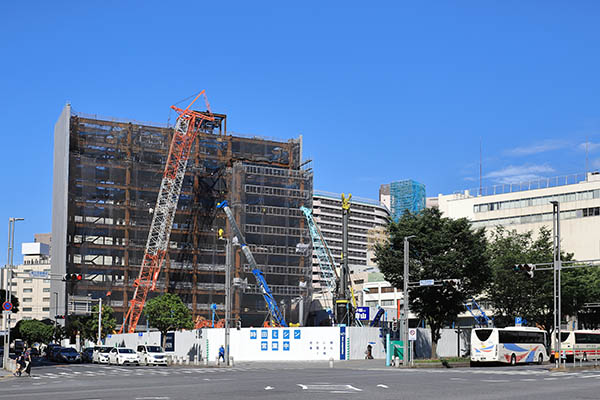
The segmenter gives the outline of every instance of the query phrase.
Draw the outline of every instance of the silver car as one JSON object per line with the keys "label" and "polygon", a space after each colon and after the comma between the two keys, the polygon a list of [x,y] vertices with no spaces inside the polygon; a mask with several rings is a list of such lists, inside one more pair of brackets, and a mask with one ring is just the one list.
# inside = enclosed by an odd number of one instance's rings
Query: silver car
{"label": "silver car", "polygon": [[139,365],[140,361],[138,355],[133,349],[127,348],[121,347],[123,348],[112,348],[109,353],[109,365],[114,364],[120,365],[131,364]]}

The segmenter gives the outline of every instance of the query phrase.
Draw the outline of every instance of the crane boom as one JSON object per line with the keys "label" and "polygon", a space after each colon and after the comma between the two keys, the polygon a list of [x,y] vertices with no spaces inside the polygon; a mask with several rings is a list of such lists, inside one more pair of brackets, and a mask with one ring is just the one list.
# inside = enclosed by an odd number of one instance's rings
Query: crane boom
{"label": "crane boom", "polygon": [[252,270],[252,272],[256,279],[257,284],[261,289],[262,294],[265,301],[272,321],[279,326],[287,327],[287,324],[280,310],[279,309],[270,289],[252,254],[249,248],[245,242],[244,236],[239,228],[227,201],[217,204],[217,208],[222,208],[224,211],[235,236],[239,242],[242,251]]}
{"label": "crane boom", "polygon": [[155,290],[162,264],[166,255],[171,231],[192,145],[198,133],[207,121],[215,121],[209,108],[206,114],[190,110],[191,105],[206,91],[202,90],[185,110],[174,106],[170,107],[179,113],[176,123],[153,216],[143,259],[138,278],[134,282],[135,291],[119,332],[134,333],[145,304],[148,292]]}
{"label": "crane boom", "polygon": [[327,289],[331,294],[335,293],[337,281],[337,275],[335,271],[335,263],[330,251],[322,234],[312,214],[312,211],[306,207],[302,206],[299,208],[303,213],[307,221],[310,235],[311,235],[313,245],[320,267],[320,279],[325,282]]}

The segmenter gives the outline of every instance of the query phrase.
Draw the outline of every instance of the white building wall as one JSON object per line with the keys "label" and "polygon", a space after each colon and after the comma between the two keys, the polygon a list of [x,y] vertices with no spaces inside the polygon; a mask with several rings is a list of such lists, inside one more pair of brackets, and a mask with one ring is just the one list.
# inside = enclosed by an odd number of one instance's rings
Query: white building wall
{"label": "white building wall", "polygon": [[[489,231],[493,230],[494,226],[501,225],[508,229],[513,229],[520,233],[532,231],[536,234],[543,225],[552,230],[552,207],[549,200],[559,200],[561,211],[561,246],[564,251],[574,253],[576,259],[583,260],[600,259],[600,175],[588,174],[587,180],[579,183],[540,189],[525,190],[516,192],[484,196],[471,196],[468,191],[462,194],[438,195],[439,208],[446,217],[455,218],[465,217],[472,221],[474,227],[484,227]],[[474,211],[488,204],[494,204],[494,209],[486,211]],[[501,203],[499,210],[497,203]],[[592,216],[585,216],[589,212]]]}

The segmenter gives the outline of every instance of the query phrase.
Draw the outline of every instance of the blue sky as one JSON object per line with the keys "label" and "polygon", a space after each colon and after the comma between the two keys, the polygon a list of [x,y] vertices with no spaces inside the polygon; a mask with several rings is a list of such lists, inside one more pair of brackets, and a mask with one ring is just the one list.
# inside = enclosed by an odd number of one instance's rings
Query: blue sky
{"label": "blue sky", "polygon": [[[18,225],[16,243],[33,240],[33,233],[51,231],[52,156],[53,127],[64,104],[69,100],[76,111],[146,121],[167,122],[170,105],[205,88],[214,111],[227,114],[230,131],[285,139],[304,135],[304,156],[313,160],[315,188],[376,199],[380,183],[409,178],[425,183],[430,196],[478,186],[480,141],[482,145],[484,186],[586,171],[584,144],[588,140],[589,168],[600,168],[600,63],[598,18],[600,5],[597,1],[442,1],[362,2],[283,2],[94,2],[3,2],[0,6],[0,113],[3,140],[2,177],[4,188],[0,201],[0,228],[10,216],[27,218]],[[0,230],[0,254],[6,241],[6,227]]]}

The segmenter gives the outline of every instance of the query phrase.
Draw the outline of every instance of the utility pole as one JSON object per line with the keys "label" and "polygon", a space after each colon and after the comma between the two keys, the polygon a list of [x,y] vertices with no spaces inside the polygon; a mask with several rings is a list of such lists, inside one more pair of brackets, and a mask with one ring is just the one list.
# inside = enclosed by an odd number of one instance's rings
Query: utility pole
{"label": "utility pole", "polygon": [[101,342],[102,322],[102,298],[100,298],[99,301],[98,323],[98,334],[97,343],[99,346],[103,343]]}
{"label": "utility pole", "polygon": [[[16,218],[11,217],[9,220],[8,255],[7,264],[8,269],[7,273],[6,292],[5,290],[7,301],[10,303],[12,299],[12,275],[14,251],[14,241],[15,223],[18,221],[23,221],[23,218]],[[10,347],[10,329],[11,311],[3,311],[5,316],[4,321],[5,328],[4,343],[4,350],[3,367],[7,370],[8,364]]]}
{"label": "utility pole", "polygon": [[232,251],[232,245],[231,241],[228,237],[226,240],[226,262],[225,285],[225,365],[228,366],[230,365],[230,352],[229,348],[230,338],[230,319],[231,297],[231,278],[232,258],[233,260]]}
{"label": "utility pole", "polygon": [[560,233],[560,205],[558,201],[551,201],[553,208],[553,234],[554,238],[553,253],[553,259],[554,289],[553,293],[554,301],[554,320],[555,348],[558,352],[557,365],[560,369],[562,363],[561,340],[561,270]]}
{"label": "utility pole", "polygon": [[340,269],[336,305],[336,319],[338,324],[345,324],[350,325],[352,320],[350,314],[351,307],[348,284],[349,277],[348,256],[348,229],[351,194],[346,197],[342,194],[342,263]]}
{"label": "utility pole", "polygon": [[416,237],[413,235],[404,237],[404,247],[403,251],[404,259],[403,284],[403,289],[404,305],[402,319],[403,319],[402,324],[403,353],[403,365],[408,367],[408,340],[409,318],[409,239]]}

